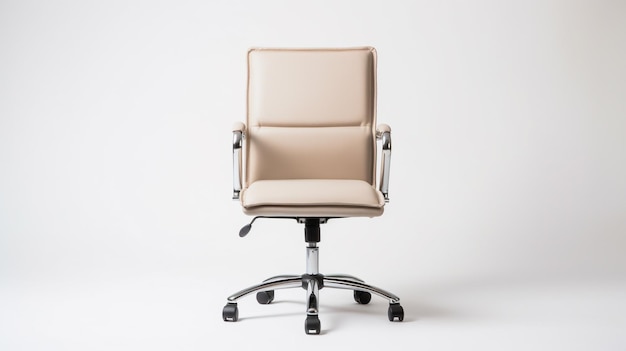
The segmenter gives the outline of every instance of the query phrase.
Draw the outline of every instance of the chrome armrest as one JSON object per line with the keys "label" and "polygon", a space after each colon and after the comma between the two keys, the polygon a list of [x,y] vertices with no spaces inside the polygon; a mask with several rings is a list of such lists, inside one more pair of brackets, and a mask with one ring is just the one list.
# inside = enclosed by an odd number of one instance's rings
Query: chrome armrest
{"label": "chrome armrest", "polygon": [[390,163],[391,157],[391,128],[387,125],[381,124],[383,125],[379,125],[376,131],[376,136],[378,140],[382,140],[382,153],[380,170],[380,174],[379,189],[384,196],[385,202],[389,202],[388,190],[389,186]]}
{"label": "chrome armrest", "polygon": [[232,200],[238,200],[239,198],[242,187],[242,150],[243,140],[245,136],[245,126],[242,122],[237,122],[233,128],[233,195]]}

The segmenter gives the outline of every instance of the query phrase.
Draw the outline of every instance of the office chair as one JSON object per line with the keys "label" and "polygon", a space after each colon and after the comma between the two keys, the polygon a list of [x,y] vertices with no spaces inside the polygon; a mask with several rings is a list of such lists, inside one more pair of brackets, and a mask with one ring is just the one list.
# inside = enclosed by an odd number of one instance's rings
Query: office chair
{"label": "office chair", "polygon": [[[306,290],[306,306],[305,333],[320,334],[321,325],[318,315],[319,291],[323,288],[336,288],[353,290],[354,300],[361,305],[369,303],[373,294],[389,300],[388,319],[403,321],[404,311],[397,296],[379,288],[366,284],[360,279],[350,275],[323,275],[318,270],[318,260],[321,225],[332,219],[350,217],[374,217],[382,215],[385,203],[389,200],[388,191],[391,149],[391,128],[383,123],[376,128],[376,50],[370,47],[327,49],[252,49],[248,51],[247,124],[237,122],[233,128],[234,200],[240,200],[244,213],[254,217],[250,223],[242,228],[239,235],[243,237],[248,234],[254,221],[260,218],[283,218],[294,219],[304,225],[306,248],[306,273],[299,275],[282,275],[269,278],[261,283],[232,294],[223,310],[223,320],[233,322],[238,320],[237,301],[254,292],[260,304],[271,304],[277,289],[302,288]],[[375,188],[377,140],[383,142],[379,186]]]}

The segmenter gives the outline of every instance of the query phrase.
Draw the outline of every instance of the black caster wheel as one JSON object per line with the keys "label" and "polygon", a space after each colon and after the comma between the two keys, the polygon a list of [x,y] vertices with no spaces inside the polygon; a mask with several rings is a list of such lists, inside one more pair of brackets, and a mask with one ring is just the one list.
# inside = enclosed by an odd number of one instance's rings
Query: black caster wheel
{"label": "black caster wheel", "polygon": [[236,322],[238,319],[238,308],[236,303],[228,303],[223,309],[223,320],[225,321]]}
{"label": "black caster wheel", "polygon": [[320,334],[321,328],[321,324],[319,319],[317,315],[307,315],[307,317],[305,321],[305,330],[306,334],[312,335],[313,334]]}
{"label": "black caster wheel", "polygon": [[403,321],[404,317],[404,311],[402,307],[399,303],[394,303],[396,304],[390,304],[388,310],[388,315],[389,321],[394,321],[397,317],[398,321]]}
{"label": "black caster wheel", "polygon": [[371,300],[371,293],[365,291],[361,291],[355,290],[354,293],[354,300],[359,304],[368,304]]}
{"label": "black caster wheel", "polygon": [[256,298],[259,304],[270,304],[274,299],[274,293],[273,289],[268,291],[263,291],[259,292],[256,294]]}

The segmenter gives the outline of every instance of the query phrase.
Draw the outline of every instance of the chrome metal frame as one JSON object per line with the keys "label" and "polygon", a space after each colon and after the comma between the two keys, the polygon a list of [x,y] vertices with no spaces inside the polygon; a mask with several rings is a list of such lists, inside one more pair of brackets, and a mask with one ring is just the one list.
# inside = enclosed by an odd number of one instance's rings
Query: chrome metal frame
{"label": "chrome metal frame", "polygon": [[389,202],[388,190],[389,186],[390,163],[391,157],[391,134],[388,130],[384,132],[377,132],[377,139],[382,141],[382,153],[381,160],[380,175],[379,188],[384,197],[385,202]]}
{"label": "chrome metal frame", "polygon": [[[318,280],[309,276],[314,275],[318,275],[319,261],[319,249],[315,243],[307,243],[306,274],[301,276],[295,275],[281,275],[272,277],[267,279],[263,282],[244,289],[233,294],[227,298],[228,303],[235,303],[240,299],[252,293],[271,290],[299,288],[306,286],[307,294],[307,307],[306,311],[308,315],[317,315],[319,307],[319,291]],[[400,302],[400,298],[389,292],[371,285],[367,284],[362,280],[351,275],[339,274],[323,275],[323,288],[332,288],[365,291],[388,300],[389,304],[396,304]],[[315,298],[313,299],[309,298],[312,294]]]}
{"label": "chrome metal frame", "polygon": [[362,291],[366,291],[388,300],[390,304],[395,304],[400,302],[400,298],[393,294],[389,292],[384,290],[365,283],[359,279],[355,279],[337,278],[333,276],[324,276],[324,287],[343,289],[357,290]]}
{"label": "chrome metal frame", "polygon": [[242,187],[242,148],[243,140],[245,136],[242,131],[233,131],[233,195],[232,200],[238,200]]}

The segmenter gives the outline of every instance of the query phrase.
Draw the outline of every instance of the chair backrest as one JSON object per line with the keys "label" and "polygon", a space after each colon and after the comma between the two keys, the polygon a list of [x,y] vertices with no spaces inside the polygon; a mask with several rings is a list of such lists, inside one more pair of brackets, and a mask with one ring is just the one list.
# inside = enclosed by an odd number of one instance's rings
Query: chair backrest
{"label": "chair backrest", "polygon": [[249,184],[257,180],[296,179],[358,179],[373,184],[375,176],[376,148],[375,134],[376,112],[376,51],[371,47],[337,49],[251,49],[248,54],[248,80],[246,144],[247,152],[245,181]]}

